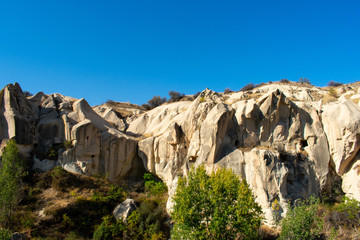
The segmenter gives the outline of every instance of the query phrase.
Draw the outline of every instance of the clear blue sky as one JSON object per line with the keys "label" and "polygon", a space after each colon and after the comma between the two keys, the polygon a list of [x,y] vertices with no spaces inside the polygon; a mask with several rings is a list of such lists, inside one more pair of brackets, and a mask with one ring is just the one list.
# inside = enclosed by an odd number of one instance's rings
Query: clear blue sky
{"label": "clear blue sky", "polygon": [[48,94],[56,92],[78,98],[84,97],[92,105],[99,104],[109,99],[140,104],[144,103],[154,95],[167,96],[169,90],[176,90],[190,95],[206,88],[221,92],[226,88],[238,90],[247,83],[258,83],[279,80],[283,78],[296,81],[301,77],[307,77],[314,85],[323,86],[331,80],[346,83],[360,81],[360,1],[338,1],[294,0],[278,1],[274,0],[222,1],[171,0],[155,1],[146,0],[108,1],[53,0],[35,1],[2,0],[0,4],[0,82],[2,87],[9,83],[19,82],[23,89],[35,93],[41,90]]}

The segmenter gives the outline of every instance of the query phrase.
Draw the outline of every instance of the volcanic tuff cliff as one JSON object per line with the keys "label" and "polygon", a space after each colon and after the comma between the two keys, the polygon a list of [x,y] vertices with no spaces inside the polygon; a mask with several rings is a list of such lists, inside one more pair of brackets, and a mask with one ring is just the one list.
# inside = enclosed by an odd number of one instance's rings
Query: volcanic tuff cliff
{"label": "volcanic tuff cliff", "polygon": [[[267,219],[272,221],[274,213],[270,205],[275,201],[281,203],[277,214],[284,214],[288,201],[308,197],[313,194],[325,194],[331,197],[332,192],[342,191],[360,201],[360,131],[359,82],[335,88],[318,88],[313,86],[290,83],[284,84],[280,83],[266,84],[249,91],[224,94],[205,89],[194,101],[183,101],[165,104],[147,112],[137,105],[111,102],[93,108],[83,99],[76,99],[58,94],[47,95],[40,93],[26,98],[19,85],[8,84],[0,93],[0,134],[3,148],[7,139],[15,137],[22,154],[33,161],[33,168],[47,170],[60,163],[68,171],[86,174],[106,174],[110,180],[116,183],[139,178],[147,170],[159,176],[169,187],[170,197],[174,192],[178,177],[186,175],[193,165],[204,165],[209,172],[221,167],[231,168],[236,174],[246,179],[254,191]],[[167,205],[171,208],[171,200]]]}

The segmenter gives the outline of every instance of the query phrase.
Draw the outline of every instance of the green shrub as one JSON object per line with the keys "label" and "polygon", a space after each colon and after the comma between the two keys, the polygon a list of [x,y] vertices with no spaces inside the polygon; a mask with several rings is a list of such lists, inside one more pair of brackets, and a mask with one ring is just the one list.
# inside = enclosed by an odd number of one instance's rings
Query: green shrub
{"label": "green shrub", "polygon": [[175,102],[179,101],[186,96],[185,95],[184,93],[180,94],[180,92],[174,91],[169,91],[170,100],[169,98],[168,102],[172,103],[170,102]]}
{"label": "green shrub", "polygon": [[98,191],[93,194],[92,199],[96,201],[107,202],[117,203],[122,202],[125,196],[125,192],[123,189],[123,188],[112,185],[106,190],[108,191]]}
{"label": "green shrub", "polygon": [[344,220],[338,223],[346,226],[357,227],[360,223],[360,202],[353,198],[351,198],[344,196],[342,200],[339,205],[335,207],[335,210],[346,215],[342,219]]}
{"label": "green shrub", "polygon": [[180,178],[174,199],[175,204],[173,209],[172,216],[175,223],[172,233],[172,239],[257,239],[262,216],[262,212],[260,207],[256,202],[252,192],[245,180],[241,180],[231,170],[221,169],[213,173],[209,176],[202,166],[194,170],[190,171],[187,178]]}
{"label": "green shrub", "polygon": [[155,179],[154,175],[153,175],[150,173],[145,173],[143,179],[144,177],[145,185],[145,190],[151,194],[152,195],[159,195],[167,192],[167,188],[165,184],[159,179]]}
{"label": "green shrub", "polygon": [[333,81],[333,80],[329,81],[327,84],[327,86],[334,87],[342,86],[344,84],[342,83]]}
{"label": "green shrub", "polygon": [[246,84],[240,91],[249,91],[255,88],[256,86],[252,83],[248,83],[250,84]]}
{"label": "green shrub", "polygon": [[71,178],[71,174],[64,170],[61,166],[58,166],[54,168],[51,173],[51,180],[52,187],[59,191],[63,191],[68,187],[70,178]]}
{"label": "green shrub", "polygon": [[150,109],[156,108],[157,107],[163,104],[167,101],[166,97],[161,98],[160,96],[155,96],[147,102],[150,107]]}
{"label": "green shrub", "polygon": [[8,231],[8,230],[0,228],[0,239],[3,240],[11,240],[11,232]]}
{"label": "green shrub", "polygon": [[311,83],[309,79],[307,78],[300,78],[298,82],[302,84],[307,84],[311,85]]}
{"label": "green shrub", "polygon": [[75,224],[74,223],[69,216],[65,213],[62,217],[63,219],[61,223],[61,225],[63,228],[70,227],[74,227]]}
{"label": "green shrub", "polygon": [[291,82],[287,79],[281,79],[280,82],[283,83],[289,83]]}
{"label": "green shrub", "polygon": [[106,216],[102,218],[102,222],[96,229],[94,233],[93,238],[95,240],[105,240],[120,239],[123,237],[123,233],[126,228],[125,227],[125,226],[121,220],[117,222],[116,222],[112,216]]}
{"label": "green shrub", "polygon": [[308,200],[299,201],[292,209],[289,204],[288,211],[285,218],[281,221],[281,233],[279,239],[282,240],[288,239],[299,240],[306,240],[317,239],[320,237],[320,233],[322,229],[323,224],[323,220],[317,215],[317,211],[319,206],[319,200],[313,196]]}
{"label": "green shrub", "polygon": [[131,239],[168,239],[168,234],[169,230],[167,225],[165,223],[168,217],[166,213],[165,206],[165,201],[159,201],[152,199],[147,199],[142,202],[137,210],[133,211],[131,215],[127,218],[127,225],[126,236]]}
{"label": "green shrub", "polygon": [[234,91],[229,88],[225,88],[224,93],[225,94],[233,93]]}

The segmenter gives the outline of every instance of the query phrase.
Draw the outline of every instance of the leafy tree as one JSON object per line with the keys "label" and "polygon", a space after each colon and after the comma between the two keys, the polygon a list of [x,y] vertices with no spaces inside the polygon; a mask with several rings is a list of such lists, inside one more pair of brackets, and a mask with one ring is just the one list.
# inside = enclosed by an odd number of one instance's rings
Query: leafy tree
{"label": "leafy tree", "polygon": [[306,240],[317,239],[319,238],[323,223],[320,217],[317,216],[317,212],[319,205],[319,200],[312,196],[309,200],[299,201],[292,209],[289,203],[289,208],[285,218],[282,220],[281,225],[282,230],[280,236],[280,240],[290,239],[297,240]]}
{"label": "leafy tree", "polygon": [[169,91],[170,100],[169,98],[168,102],[175,102],[181,100],[185,95],[184,93],[180,94],[179,92],[175,91]]}
{"label": "leafy tree", "polygon": [[245,180],[240,180],[231,170],[221,169],[208,175],[203,167],[201,166],[189,172],[188,178],[180,178],[176,192],[173,200],[175,204],[173,209],[172,216],[175,222],[172,234],[172,239],[256,239],[262,218],[262,212],[260,207],[255,201],[253,194]]}
{"label": "leafy tree", "polygon": [[15,140],[11,139],[7,144],[3,152],[1,163],[0,174],[0,220],[3,224],[8,225],[11,227],[12,223],[12,217],[14,209],[17,205],[19,201],[19,195],[21,184],[21,178],[25,175],[24,168],[24,164],[22,159],[19,153]]}
{"label": "leafy tree", "polygon": [[332,79],[331,81],[329,81],[327,85],[331,87],[336,87],[341,86],[344,84],[342,83],[333,81]]}
{"label": "leafy tree", "polygon": [[151,106],[150,105],[145,103],[145,104],[140,105],[145,109],[148,110],[151,110]]}
{"label": "leafy tree", "polygon": [[148,105],[149,104],[151,109],[152,109],[156,107],[161,105],[166,102],[166,97],[161,98],[160,96],[154,96],[153,98],[148,101]]}
{"label": "leafy tree", "polygon": [[252,83],[250,83],[246,85],[239,91],[248,91],[253,89],[257,86]]}
{"label": "leafy tree", "polygon": [[147,190],[150,194],[155,195],[163,194],[163,193],[167,192],[167,188],[165,184],[159,179],[155,179],[154,175],[153,175],[150,173],[145,173],[144,176],[145,186],[146,192]]}

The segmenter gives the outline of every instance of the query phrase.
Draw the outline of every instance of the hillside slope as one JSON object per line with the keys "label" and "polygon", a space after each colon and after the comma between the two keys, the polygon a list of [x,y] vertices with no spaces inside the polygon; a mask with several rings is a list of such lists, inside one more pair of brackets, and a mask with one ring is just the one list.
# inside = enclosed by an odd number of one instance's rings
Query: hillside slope
{"label": "hillside slope", "polygon": [[[246,179],[254,191],[268,221],[271,222],[274,214],[284,215],[288,201],[320,194],[330,195],[335,191],[342,191],[360,201],[359,181],[359,149],[360,133],[359,82],[334,88],[321,88],[293,83],[274,83],[263,85],[251,90],[225,94],[205,89],[196,99],[164,104],[147,112],[136,105],[109,103],[91,108],[84,98],[79,100],[59,94],[46,95],[42,93],[26,98],[18,84],[9,84],[0,93],[1,128],[0,133],[3,147],[7,139],[15,137],[22,154],[34,162],[34,168],[46,170],[60,164],[68,171],[89,175],[104,174],[114,183],[136,180],[147,170],[159,176],[168,185],[170,197],[174,192],[178,177],[186,175],[192,166],[204,165],[209,172],[221,167],[231,168],[236,174]],[[274,201],[278,201],[281,207],[275,213],[270,206]],[[171,209],[171,196],[167,206]]]}

